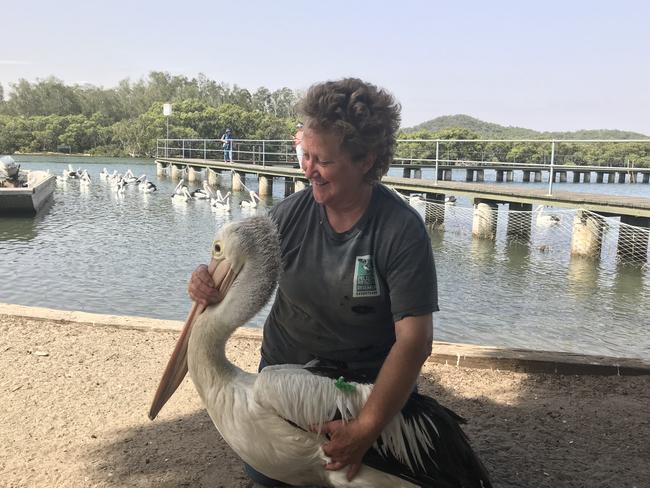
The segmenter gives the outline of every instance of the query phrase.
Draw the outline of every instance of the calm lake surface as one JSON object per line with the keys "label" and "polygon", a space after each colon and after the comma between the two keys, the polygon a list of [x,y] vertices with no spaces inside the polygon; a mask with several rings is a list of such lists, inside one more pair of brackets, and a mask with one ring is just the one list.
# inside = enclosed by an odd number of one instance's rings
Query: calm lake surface
{"label": "calm lake surface", "polygon": [[[87,169],[93,180],[89,188],[81,188],[77,179],[57,184],[53,205],[32,218],[0,218],[0,302],[72,310],[184,320],[190,304],[186,292],[187,279],[197,264],[209,260],[211,241],[219,225],[253,213],[240,210],[239,201],[249,196],[244,192],[233,195],[231,214],[214,214],[205,200],[173,205],[170,197],[177,182],[165,177],[156,177],[152,160],[38,156],[16,156],[23,169],[48,169],[58,176],[68,164]],[[436,315],[435,340],[650,359],[650,270],[645,267],[618,264],[615,258],[616,234],[608,235],[603,243],[603,258],[600,263],[569,258],[571,211],[556,211],[564,223],[554,229],[534,229],[530,243],[510,243],[504,238],[505,216],[499,215],[499,229],[496,242],[471,239],[471,205],[461,198],[456,206],[447,208],[445,229],[430,231],[438,272],[441,312]],[[159,187],[157,193],[142,193],[131,184],[121,196],[98,176],[102,168],[123,173],[130,168],[136,176],[144,174]],[[556,184],[554,189],[650,197],[650,185]],[[275,184],[274,193],[255,212],[261,213],[283,198],[283,185]],[[268,305],[249,325],[261,326],[268,311]],[[257,182],[250,176],[244,183],[256,191]],[[547,187],[547,183],[526,184],[525,188]],[[229,190],[229,183],[223,183],[222,191]]]}

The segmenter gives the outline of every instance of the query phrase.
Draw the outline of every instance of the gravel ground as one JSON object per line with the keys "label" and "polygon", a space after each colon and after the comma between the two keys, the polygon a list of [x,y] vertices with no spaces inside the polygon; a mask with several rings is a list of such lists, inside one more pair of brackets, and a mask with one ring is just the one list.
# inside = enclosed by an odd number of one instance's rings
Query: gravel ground
{"label": "gravel ground", "polygon": [[[153,423],[147,419],[149,405],[178,333],[147,328],[143,330],[51,320],[36,320],[0,313],[0,487],[250,487],[237,457],[221,438],[205,412],[191,382],[187,380]],[[470,420],[465,429],[487,467],[496,487],[650,487],[650,376],[565,376],[472,369],[427,362],[422,375],[421,390]],[[233,338],[229,344],[229,357],[242,368],[253,371],[259,358],[259,337],[249,330]]]}

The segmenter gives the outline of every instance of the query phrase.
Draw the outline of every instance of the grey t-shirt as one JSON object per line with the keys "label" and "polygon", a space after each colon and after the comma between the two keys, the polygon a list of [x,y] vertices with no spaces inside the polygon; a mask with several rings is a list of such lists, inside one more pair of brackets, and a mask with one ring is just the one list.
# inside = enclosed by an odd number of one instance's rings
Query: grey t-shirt
{"label": "grey t-shirt", "polygon": [[397,195],[380,183],[374,187],[369,207],[356,225],[349,232],[337,233],[329,225],[324,208],[313,200],[311,187],[292,195],[275,206],[271,212],[280,234],[283,269],[274,303],[264,326],[262,356],[268,364],[303,364],[315,358],[344,362],[352,368],[375,377],[395,340],[394,323],[407,316],[424,315],[438,310],[436,276],[431,243],[420,215]]}

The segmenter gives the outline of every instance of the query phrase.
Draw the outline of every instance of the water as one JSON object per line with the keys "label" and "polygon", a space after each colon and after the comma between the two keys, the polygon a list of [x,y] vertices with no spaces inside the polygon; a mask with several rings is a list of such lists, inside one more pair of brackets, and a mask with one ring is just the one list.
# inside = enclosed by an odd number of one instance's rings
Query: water
{"label": "water", "polygon": [[[119,314],[183,320],[189,308],[186,288],[189,275],[199,262],[207,262],[212,238],[219,225],[243,215],[237,204],[247,193],[235,194],[230,215],[214,214],[205,200],[176,205],[169,198],[177,183],[165,177],[157,178],[152,160],[27,156],[16,158],[24,169],[48,169],[58,176],[68,163],[88,169],[94,183],[84,191],[75,179],[56,186],[53,205],[34,218],[0,218],[0,276],[0,302],[102,313]],[[650,359],[650,271],[645,267],[620,265],[605,251],[602,263],[569,259],[567,232],[554,234],[544,229],[535,230],[530,244],[507,242],[501,230],[496,242],[471,239],[471,211],[466,200],[460,199],[458,206],[448,210],[446,231],[432,231],[431,236],[437,264],[441,312],[436,315],[435,340],[490,345],[564,351]],[[145,194],[130,186],[122,197],[98,176],[103,167],[123,173],[129,168],[137,175],[144,174],[159,187],[157,193]],[[650,193],[649,185],[557,184],[558,190],[604,191],[641,196]],[[283,197],[284,186],[276,183],[273,193],[256,212],[263,212]],[[255,317],[250,325],[261,326],[269,306]],[[245,185],[256,191],[256,180],[248,178]],[[540,250],[539,242],[548,242],[552,251]]]}

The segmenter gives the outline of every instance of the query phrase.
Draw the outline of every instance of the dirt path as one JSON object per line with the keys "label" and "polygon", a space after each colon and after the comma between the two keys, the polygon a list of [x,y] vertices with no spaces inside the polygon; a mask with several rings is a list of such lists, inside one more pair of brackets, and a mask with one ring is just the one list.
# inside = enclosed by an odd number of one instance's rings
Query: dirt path
{"label": "dirt path", "polygon": [[[190,381],[186,380],[154,423],[146,417],[150,402],[178,333],[166,331],[140,330],[34,320],[0,314],[0,487],[247,487],[251,485],[243,475],[240,461],[222,440],[203,409]],[[422,390],[470,420],[466,430],[499,487],[650,487],[650,377],[535,375],[463,368],[427,363],[421,384]],[[231,340],[228,354],[239,366],[252,371],[258,360],[259,341],[251,334]]]}

